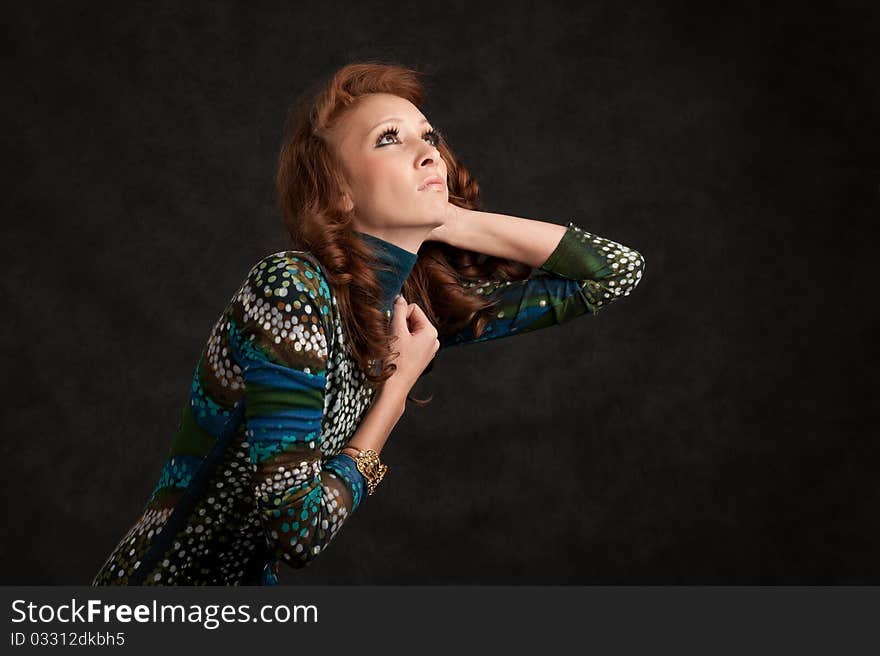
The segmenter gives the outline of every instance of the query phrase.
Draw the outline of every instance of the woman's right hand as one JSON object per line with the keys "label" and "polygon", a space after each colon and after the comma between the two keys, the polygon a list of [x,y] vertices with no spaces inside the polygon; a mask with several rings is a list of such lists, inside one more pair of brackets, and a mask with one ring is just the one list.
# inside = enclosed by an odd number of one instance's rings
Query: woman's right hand
{"label": "woman's right hand", "polygon": [[398,338],[392,341],[391,348],[392,352],[399,352],[398,356],[391,360],[397,368],[393,375],[384,384],[394,386],[406,396],[435,355],[439,348],[438,332],[418,305],[414,303],[408,304],[401,294],[395,301],[392,312],[391,334]]}

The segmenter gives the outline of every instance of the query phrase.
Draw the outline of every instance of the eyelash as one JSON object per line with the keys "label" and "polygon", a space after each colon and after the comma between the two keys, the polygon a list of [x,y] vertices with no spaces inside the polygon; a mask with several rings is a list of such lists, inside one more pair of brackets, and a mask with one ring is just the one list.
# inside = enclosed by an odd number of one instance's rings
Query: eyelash
{"label": "eyelash", "polygon": [[[437,148],[443,139],[442,134],[437,128],[426,131],[422,136],[423,140],[426,136],[431,135],[434,139],[435,143],[433,144]],[[396,138],[399,133],[399,128],[395,126],[386,129],[378,138],[376,145],[380,147],[384,146],[386,144],[380,144],[383,138],[392,133]]]}

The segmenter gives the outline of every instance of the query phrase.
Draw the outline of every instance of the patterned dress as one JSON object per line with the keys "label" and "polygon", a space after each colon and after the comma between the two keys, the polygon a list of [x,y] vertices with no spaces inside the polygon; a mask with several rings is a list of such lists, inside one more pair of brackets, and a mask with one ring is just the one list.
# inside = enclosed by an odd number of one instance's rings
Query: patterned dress
{"label": "patterned dress", "polygon": [[[286,250],[265,257],[254,265],[215,323],[194,372],[180,424],[156,484],[140,516],[116,545],[91,585],[276,585],[280,562],[299,569],[321,555],[365,497],[365,482],[349,455],[340,454],[371,404],[374,390],[350,354],[334,296],[316,258],[306,251]],[[579,316],[597,314],[601,308],[633,292],[644,272],[644,259],[637,251],[569,224],[557,247],[536,273],[526,280],[510,282],[482,281],[466,285],[498,302],[493,319],[477,339],[470,328],[440,338],[442,348],[501,338],[560,324]],[[376,237],[358,233],[373,249],[384,270],[380,276],[386,313],[418,256]]]}

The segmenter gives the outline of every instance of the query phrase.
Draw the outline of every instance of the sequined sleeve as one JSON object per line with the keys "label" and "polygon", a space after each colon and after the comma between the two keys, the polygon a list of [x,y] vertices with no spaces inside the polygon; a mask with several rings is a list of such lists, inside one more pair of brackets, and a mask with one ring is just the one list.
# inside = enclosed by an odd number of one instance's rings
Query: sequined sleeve
{"label": "sequined sleeve", "polygon": [[624,245],[595,235],[570,222],[553,252],[541,266],[539,272],[524,280],[516,281],[480,281],[469,283],[475,293],[485,295],[495,301],[494,315],[479,337],[474,335],[472,323],[454,334],[440,336],[441,348],[476,343],[529,332],[551,326],[558,325],[583,315],[596,315],[601,309],[631,293],[641,280],[646,262],[640,253]]}
{"label": "sequined sleeve", "polygon": [[350,457],[341,454],[326,458],[322,453],[322,431],[329,341],[332,335],[330,313],[331,293],[318,263],[304,256],[299,258],[290,251],[266,257],[250,271],[246,294],[241,295],[236,312],[242,333],[235,338],[243,368],[246,430],[253,470],[253,489],[265,533],[277,559],[294,567],[303,567],[325,550],[363,498],[366,483]]}

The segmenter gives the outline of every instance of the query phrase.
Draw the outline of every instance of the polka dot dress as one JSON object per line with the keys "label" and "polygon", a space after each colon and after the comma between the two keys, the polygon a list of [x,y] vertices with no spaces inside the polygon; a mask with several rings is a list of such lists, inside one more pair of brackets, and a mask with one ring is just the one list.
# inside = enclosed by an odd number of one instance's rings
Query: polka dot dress
{"label": "polka dot dress", "polygon": [[[117,545],[93,581],[93,585],[227,585],[276,583],[278,562],[303,567],[325,550],[364,496],[365,483],[350,457],[338,454],[356,430],[374,395],[357,362],[349,356],[335,301],[317,260],[306,252],[286,251],[268,256],[255,265],[212,330],[193,376],[190,397],[157,484],[141,515]],[[222,437],[224,449],[216,451]]]}
{"label": "polka dot dress", "polygon": [[[350,353],[335,300],[317,258],[304,251],[283,251],[265,257],[254,266],[213,327],[193,373],[188,400],[159,478],[139,518],[121,539],[93,580],[93,585],[275,585],[281,562],[295,568],[306,566],[326,550],[365,496],[365,482],[351,458],[339,453],[357,429],[373,399],[373,390]],[[474,281],[465,286],[494,300],[494,316],[478,337],[470,328],[440,337],[442,347],[476,343],[557,325],[582,315],[592,315],[635,290],[644,272],[644,259],[638,252],[571,224],[539,273],[522,282]],[[413,262],[390,258],[385,263],[397,268],[396,286],[407,276]],[[382,289],[390,300],[400,289]]]}

